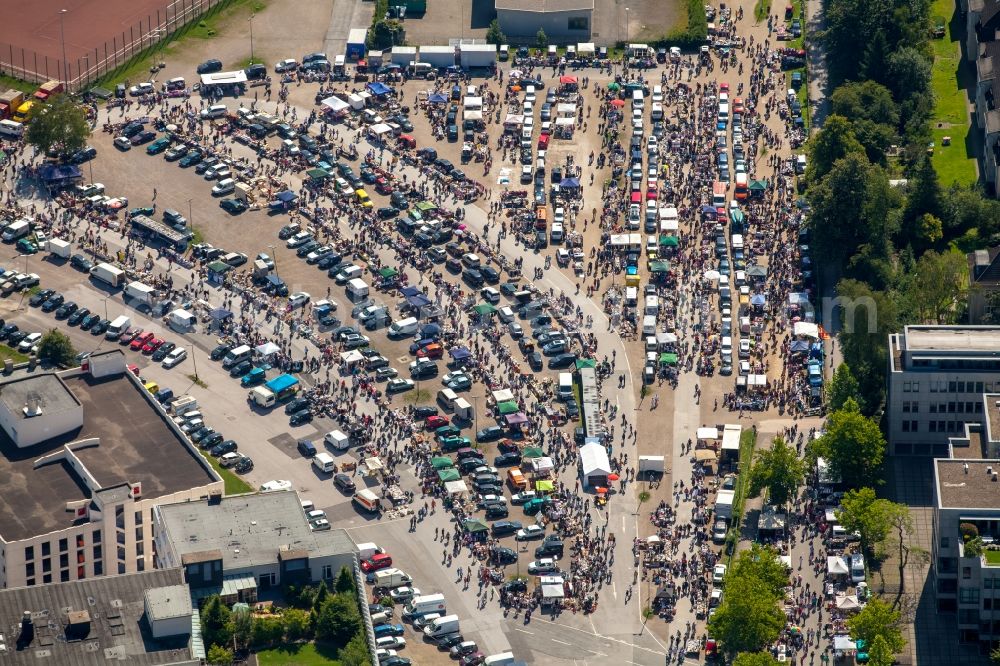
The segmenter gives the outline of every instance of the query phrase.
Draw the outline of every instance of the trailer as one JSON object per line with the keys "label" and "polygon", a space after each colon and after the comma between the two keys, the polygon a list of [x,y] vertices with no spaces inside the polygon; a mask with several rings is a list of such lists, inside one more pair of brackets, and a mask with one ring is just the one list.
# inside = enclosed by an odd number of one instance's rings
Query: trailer
{"label": "trailer", "polygon": [[114,288],[122,287],[126,279],[125,271],[121,269],[106,263],[99,263],[91,269],[90,274],[91,278],[102,282]]}
{"label": "trailer", "polygon": [[437,69],[442,69],[456,65],[455,50],[454,46],[421,46],[419,61],[427,63]]}
{"label": "trailer", "polygon": [[366,51],[366,43],[368,30],[365,28],[352,28],[349,32],[346,44],[345,55],[348,60],[360,60],[364,58]]}
{"label": "trailer", "polygon": [[493,44],[466,44],[460,44],[460,64],[463,69],[482,68],[489,68],[495,65],[497,58],[497,46]]}
{"label": "trailer", "polygon": [[186,250],[188,239],[194,235],[190,230],[182,232],[177,230],[170,226],[141,214],[131,216],[130,221],[132,234],[144,239],[147,243],[159,243],[172,245],[176,250],[181,251]]}
{"label": "trailer", "polygon": [[280,402],[286,401],[296,395],[300,388],[299,381],[296,377],[288,374],[283,374],[248,392],[248,399],[260,407],[265,408],[271,407]]}
{"label": "trailer", "polygon": [[58,257],[62,259],[69,259],[71,254],[72,244],[64,239],[53,238],[48,240],[46,243],[46,248],[50,255]]}
{"label": "trailer", "polygon": [[5,119],[11,118],[24,101],[24,92],[14,89],[10,89],[0,94],[0,118]]}
{"label": "trailer", "polygon": [[417,51],[416,47],[410,46],[393,46],[391,50],[390,59],[391,63],[404,67],[408,65],[412,61],[417,61]]}
{"label": "trailer", "polygon": [[124,297],[127,303],[132,306],[138,308],[143,306],[152,307],[157,295],[156,289],[139,281],[135,281],[127,284],[124,291]]}
{"label": "trailer", "polygon": [[49,80],[39,86],[39,88],[35,91],[34,96],[37,100],[44,102],[48,100],[51,97],[63,92],[64,90],[64,85],[62,81],[56,80]]}

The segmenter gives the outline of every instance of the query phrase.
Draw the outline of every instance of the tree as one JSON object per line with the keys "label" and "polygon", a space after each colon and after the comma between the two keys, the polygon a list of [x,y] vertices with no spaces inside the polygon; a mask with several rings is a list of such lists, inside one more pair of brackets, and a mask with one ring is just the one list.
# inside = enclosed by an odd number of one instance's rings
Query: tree
{"label": "tree", "polygon": [[283,619],[288,610],[281,616],[277,616],[259,617],[254,620],[251,632],[251,644],[256,648],[262,648],[271,646],[281,642],[284,634],[284,626]]}
{"label": "tree", "polygon": [[337,659],[342,666],[371,666],[367,641],[363,632],[359,632],[353,636],[347,645],[338,652]]}
{"label": "tree", "polygon": [[722,602],[708,622],[709,633],[720,641],[722,649],[731,656],[747,652],[757,652],[775,641],[785,625],[785,616],[777,605],[778,597],[765,582],[752,576],[726,576],[726,591]]}
{"label": "tree", "polygon": [[907,273],[901,284],[900,300],[911,319],[921,323],[934,324],[954,323],[963,309],[969,289],[967,258],[955,248],[941,253],[932,250],[924,253],[917,262],[915,268]]}
{"label": "tree", "polygon": [[234,657],[233,651],[220,645],[212,645],[207,652],[207,662],[212,666],[229,666],[233,663]]}
{"label": "tree", "polygon": [[899,111],[889,89],[873,80],[845,83],[834,90],[830,98],[830,113],[850,119],[854,125],[860,120],[869,120],[895,127],[899,119]]}
{"label": "tree", "polygon": [[342,593],[333,596],[319,612],[316,625],[316,635],[318,639],[341,645],[346,644],[361,625],[360,613],[358,609],[356,600],[349,595]]}
{"label": "tree", "polygon": [[879,473],[886,449],[886,443],[877,422],[861,414],[856,401],[848,399],[843,408],[830,414],[827,421],[825,434],[812,442],[810,447],[814,456],[821,456],[828,461],[831,473],[848,487],[853,488],[873,485],[879,481]]}
{"label": "tree", "polygon": [[747,653],[738,654],[733,662],[733,666],[780,666],[779,662],[768,652],[763,651],[759,652]]}
{"label": "tree", "polygon": [[30,114],[25,141],[44,153],[53,147],[65,154],[75,153],[84,147],[91,134],[91,130],[84,109],[78,105],[67,95],[57,95],[45,104],[35,103]]}
{"label": "tree", "polygon": [[205,644],[210,646],[215,645],[224,647],[232,645],[231,613],[218,595],[213,595],[206,600],[200,613],[203,639]]}
{"label": "tree", "polygon": [[929,213],[925,213],[917,220],[917,236],[925,246],[931,246],[935,245],[943,239],[943,222],[937,217]]}
{"label": "tree", "polygon": [[766,488],[769,503],[781,506],[787,504],[794,496],[796,491],[805,478],[806,470],[804,461],[799,457],[795,449],[788,445],[782,436],[777,436],[774,440],[770,449],[762,449],[757,451],[754,462],[750,470],[750,496],[757,496]]}
{"label": "tree", "polygon": [[70,366],[75,364],[76,351],[70,339],[67,335],[56,329],[51,329],[43,335],[39,342],[38,353],[39,358],[61,366]]}
{"label": "tree", "polygon": [[350,592],[352,593],[356,592],[354,576],[347,567],[343,567],[339,573],[338,577],[335,584],[335,591],[338,593]]}
{"label": "tree", "polygon": [[744,578],[752,578],[763,582],[777,598],[789,584],[789,573],[787,567],[780,561],[778,553],[775,549],[754,542],[750,549],[742,552],[738,555],[727,577]]}
{"label": "tree", "polygon": [[507,37],[501,30],[497,19],[493,19],[490,24],[486,36],[487,43],[498,45],[507,43]]}
{"label": "tree", "polygon": [[852,153],[864,153],[864,148],[854,135],[851,122],[847,118],[837,115],[832,115],[827,118],[822,129],[809,144],[809,153],[808,176],[810,180],[822,178],[829,173],[836,161],[843,158]]}
{"label": "tree", "polygon": [[548,44],[548,38],[544,30],[540,28],[536,34],[536,45],[538,49],[545,49]]}
{"label": "tree", "polygon": [[846,621],[852,640],[864,640],[867,646],[873,645],[876,637],[881,637],[885,642],[888,649],[894,654],[901,652],[906,645],[901,630],[901,613],[891,608],[888,604],[877,597],[872,597],[862,610]]}
{"label": "tree", "polygon": [[895,657],[886,640],[883,636],[879,635],[873,641],[868,651],[869,657],[868,666],[892,666],[895,661]]}
{"label": "tree", "polygon": [[886,292],[878,290],[859,280],[848,279],[840,281],[837,286],[838,298],[842,306],[840,340],[844,359],[857,379],[861,396],[857,401],[867,415],[875,413],[881,408],[885,384],[889,335],[901,329],[901,317],[896,299]]}
{"label": "tree", "polygon": [[[938,218],[942,215],[943,203],[943,196],[939,182],[939,178],[929,156],[925,154],[914,171],[907,188],[907,200],[904,216],[908,223],[904,228],[904,232],[911,228],[919,230],[921,218],[926,213]],[[927,244],[922,247],[928,247],[933,244]]]}
{"label": "tree", "polygon": [[248,646],[251,639],[253,619],[248,608],[241,607],[236,610],[232,611],[230,624],[235,646],[239,649],[244,649]]}
{"label": "tree", "polygon": [[827,399],[829,406],[832,410],[841,410],[848,399],[854,399],[861,405],[858,383],[852,372],[848,363],[844,362],[836,368],[827,389]]}
{"label": "tree", "polygon": [[856,532],[860,535],[861,547],[869,553],[874,553],[876,546],[887,538],[891,527],[888,513],[885,509],[885,503],[892,504],[887,500],[879,499],[872,488],[866,488],[854,490],[848,490],[842,499],[840,507],[836,512],[837,519],[843,528],[851,533]]}
{"label": "tree", "polygon": [[985,305],[983,319],[983,323],[995,325],[1000,323],[1000,291],[989,291],[984,296]]}
{"label": "tree", "polygon": [[281,614],[281,619],[285,636],[288,641],[296,641],[310,637],[311,633],[311,618],[309,612],[301,609],[287,609]]}

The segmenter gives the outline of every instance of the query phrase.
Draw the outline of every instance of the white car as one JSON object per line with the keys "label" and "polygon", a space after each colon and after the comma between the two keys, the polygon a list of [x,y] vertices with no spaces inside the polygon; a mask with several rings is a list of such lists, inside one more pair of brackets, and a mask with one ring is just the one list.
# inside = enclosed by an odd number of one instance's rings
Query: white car
{"label": "white car", "polygon": [[220,163],[212,166],[204,172],[204,180],[214,180],[218,179],[221,180],[232,177],[232,173],[229,164]]}
{"label": "white car", "polygon": [[459,370],[448,373],[442,377],[442,384],[447,385],[448,383],[466,376],[466,373],[462,370]]}
{"label": "white car", "polygon": [[500,300],[500,294],[497,290],[492,287],[486,287],[481,290],[480,294],[483,298],[483,299],[489,303],[494,304],[498,303]]}
{"label": "white car", "polygon": [[298,68],[298,62],[294,59],[288,58],[290,59],[284,59],[275,64],[274,69],[275,72],[278,73],[289,71],[293,71]]}
{"label": "white car", "polygon": [[17,349],[23,353],[27,353],[32,350],[39,342],[43,334],[35,332],[36,333],[31,333],[22,340],[18,345]]}
{"label": "white car", "polygon": [[326,531],[331,529],[331,526],[329,522],[326,518],[321,518],[316,520],[309,523],[312,531]]}
{"label": "white car", "polygon": [[122,151],[127,151],[131,149],[132,145],[128,137],[120,136],[115,138],[113,143],[115,147]]}
{"label": "white car", "polygon": [[213,196],[222,196],[230,193],[235,190],[235,181],[230,177],[221,180],[212,188],[211,192]]}
{"label": "white car", "polygon": [[143,82],[138,84],[134,85],[129,88],[129,94],[132,96],[138,96],[155,93],[154,86],[148,82]]}
{"label": "white car", "polygon": [[539,575],[557,572],[559,569],[554,559],[550,558],[543,558],[530,562],[528,566],[528,573],[534,575]]}
{"label": "white car", "polygon": [[749,359],[751,352],[751,347],[750,340],[746,339],[741,339],[739,342],[739,350],[738,354],[740,359]]}
{"label": "white car", "polygon": [[288,303],[289,307],[294,308],[301,307],[308,303],[311,297],[307,292],[296,292],[289,296]]}
{"label": "white car", "polygon": [[518,541],[525,541],[543,538],[545,532],[544,527],[536,524],[531,524],[517,531],[515,538]]}
{"label": "white car", "polygon": [[718,564],[714,567],[712,579],[714,584],[718,585],[722,583],[724,579],[727,569],[727,565],[723,564]]}
{"label": "white car", "polygon": [[187,355],[186,349],[182,347],[177,347],[168,354],[162,363],[163,367],[169,369],[177,365],[185,359],[186,359]]}
{"label": "white car", "polygon": [[631,204],[629,208],[628,216],[628,220],[630,228],[638,228],[640,221],[640,206],[637,204]]}
{"label": "white car", "polygon": [[404,638],[400,636],[386,636],[376,639],[376,645],[378,649],[397,649],[395,650],[405,648],[406,642]]}
{"label": "white car", "polygon": [[390,596],[392,600],[398,603],[407,601],[414,597],[422,595],[420,589],[407,586],[401,586],[390,591]]}

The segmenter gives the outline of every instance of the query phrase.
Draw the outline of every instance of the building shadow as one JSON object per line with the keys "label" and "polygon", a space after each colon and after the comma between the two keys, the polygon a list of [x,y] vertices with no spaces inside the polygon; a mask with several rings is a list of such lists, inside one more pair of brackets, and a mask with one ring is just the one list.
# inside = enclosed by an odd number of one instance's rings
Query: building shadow
{"label": "building shadow", "polygon": [[473,0],[471,5],[470,22],[469,28],[474,29],[487,29],[492,21],[496,18],[495,2],[490,0]]}

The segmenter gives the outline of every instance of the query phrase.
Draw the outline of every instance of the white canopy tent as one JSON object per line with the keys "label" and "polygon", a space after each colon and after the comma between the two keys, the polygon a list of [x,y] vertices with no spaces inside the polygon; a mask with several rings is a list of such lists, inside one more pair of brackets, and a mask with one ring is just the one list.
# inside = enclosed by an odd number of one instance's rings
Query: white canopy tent
{"label": "white canopy tent", "polygon": [[836,598],[836,607],[841,610],[855,611],[861,609],[863,605],[861,604],[856,595],[843,595]]}
{"label": "white canopy tent", "polygon": [[502,389],[491,392],[491,396],[497,404],[508,401],[512,401],[515,400],[515,397],[511,390],[507,389]]}
{"label": "white canopy tent", "polygon": [[817,324],[809,322],[799,321],[801,322],[795,322],[793,328],[793,335],[797,337],[804,337],[818,340],[820,336],[819,333],[819,329]]}
{"label": "white canopy tent", "polygon": [[532,470],[537,474],[546,473],[552,470],[554,466],[552,459],[546,456],[531,459]]}
{"label": "white canopy tent", "polygon": [[595,43],[577,43],[577,51],[578,55],[583,56],[588,56],[592,55],[596,52]]}
{"label": "white canopy tent", "polygon": [[557,118],[555,122],[556,126],[575,126],[575,117],[561,117]]}
{"label": "white canopy tent", "polygon": [[364,358],[360,351],[356,350],[349,350],[340,354],[340,358],[341,362],[348,365],[352,365],[356,363],[361,362]]}
{"label": "white canopy tent", "polygon": [[445,482],[445,490],[450,495],[463,495],[468,493],[468,488],[465,481],[461,479],[458,480]]}
{"label": "white canopy tent", "polygon": [[201,83],[204,86],[221,85],[227,85],[243,83],[247,83],[247,77],[244,70],[233,70],[235,71],[210,73],[201,75]]}
{"label": "white canopy tent", "polygon": [[260,355],[265,357],[271,355],[280,351],[280,347],[276,344],[272,342],[266,342],[256,347],[255,351]]}
{"label": "white canopy tent", "polygon": [[333,96],[322,100],[321,104],[327,107],[332,113],[341,113],[346,112],[351,107],[347,102],[337,97]]}
{"label": "white canopy tent", "polygon": [[371,126],[370,129],[373,133],[380,136],[393,130],[388,124],[384,123],[378,123]]}
{"label": "white canopy tent", "polygon": [[463,106],[469,109],[481,109],[483,106],[483,98],[479,96],[466,96],[463,101]]}
{"label": "white canopy tent", "polygon": [[827,561],[828,559],[827,570],[829,575],[836,576],[847,576],[849,573],[849,566],[843,557],[835,556],[828,556]]}
{"label": "white canopy tent", "polygon": [[575,104],[569,103],[559,103],[556,110],[558,116],[562,117],[564,116],[575,117],[577,112],[577,108]]}
{"label": "white canopy tent", "polygon": [[713,440],[719,438],[719,433],[717,428],[713,427],[699,427],[697,430],[697,439],[709,439]]}
{"label": "white canopy tent", "polygon": [[521,126],[524,122],[524,116],[519,114],[508,114],[505,119],[504,122],[505,127],[510,126]]}
{"label": "white canopy tent", "polygon": [[656,334],[656,340],[658,344],[669,344],[678,342],[678,337],[675,333],[669,332],[661,332]]}
{"label": "white canopy tent", "polygon": [[465,120],[483,120],[483,111],[476,109],[468,109],[463,111],[463,116]]}
{"label": "white canopy tent", "polygon": [[607,481],[606,477],[611,474],[611,467],[606,448],[601,443],[591,442],[580,447],[580,457],[581,471],[586,485],[603,485]]}

